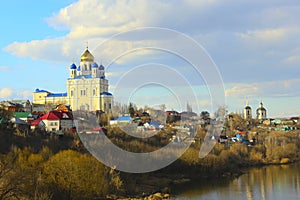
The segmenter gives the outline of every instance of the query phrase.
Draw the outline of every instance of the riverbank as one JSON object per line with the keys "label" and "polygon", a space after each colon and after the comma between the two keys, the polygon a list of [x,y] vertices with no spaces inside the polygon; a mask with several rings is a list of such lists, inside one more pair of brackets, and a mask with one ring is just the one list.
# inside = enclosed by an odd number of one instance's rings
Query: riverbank
{"label": "riverbank", "polygon": [[240,176],[234,179],[214,179],[203,182],[196,181],[185,184],[176,190],[176,194],[174,196],[176,200],[191,199],[210,199],[214,200],[221,199],[264,199],[268,200],[275,199],[299,199],[300,191],[299,184],[300,186],[300,162],[284,165],[271,165],[259,167],[253,167],[248,169]]}
{"label": "riverbank", "polygon": [[[0,132],[2,156],[0,161],[4,163],[2,171],[7,170],[13,172],[16,177],[24,177],[20,183],[11,182],[20,191],[21,189],[25,193],[15,194],[25,198],[31,199],[33,197],[25,191],[31,191],[42,192],[43,194],[59,198],[67,197],[71,194],[79,199],[84,196],[95,197],[101,197],[115,199],[133,199],[158,198],[159,194],[164,198],[172,198],[179,188],[196,181],[205,183],[212,179],[221,180],[228,180],[235,179],[241,175],[246,168],[258,166],[275,165],[293,163],[299,161],[300,143],[299,131],[289,132],[289,134],[279,133],[274,134],[270,133],[263,136],[268,139],[261,139],[255,145],[249,146],[242,143],[235,143],[228,145],[217,143],[208,155],[201,159],[199,157],[199,152],[203,139],[199,139],[205,132],[197,134],[195,141],[185,152],[185,153],[169,166],[154,172],[138,174],[125,173],[110,169],[92,157],[76,137],[69,135],[57,138],[45,135],[31,135],[24,137],[16,135],[9,130]],[[113,142],[125,150],[136,152],[150,152],[164,146],[166,140],[162,141],[160,135],[142,140],[138,140],[113,130],[109,130],[108,135]],[[90,172],[92,165],[95,173],[100,170],[98,177],[94,176],[89,176]],[[60,175],[66,179],[58,179],[55,177],[57,173],[61,173],[61,169],[65,171]],[[9,175],[2,177],[3,181],[13,181]],[[94,164],[88,166],[84,160]],[[70,183],[75,184],[75,186],[69,186]],[[174,150],[167,153],[176,153]],[[161,133],[166,135],[169,133],[163,132]],[[160,155],[162,159],[165,155]],[[33,180],[28,183],[28,179]],[[39,187],[35,186],[38,182]],[[83,179],[85,184],[82,185]],[[64,166],[68,164],[67,168]]]}
{"label": "riverbank", "polygon": [[[169,166],[165,168],[155,172],[138,175],[134,174],[128,174],[121,176],[125,181],[124,188],[129,196],[134,197],[140,197],[144,194],[152,194],[158,191],[164,191],[172,196],[176,193],[176,189],[179,187],[196,181],[201,182],[206,182],[213,179],[220,180],[231,180],[237,178],[250,168],[276,165],[291,164],[299,161],[299,151],[293,151],[294,147],[298,147],[298,143],[289,143],[285,144],[285,147],[273,145],[267,143],[250,146],[238,143],[234,144],[229,148],[217,143],[210,153],[203,159],[198,159],[199,145],[201,144],[194,144],[176,161]],[[130,180],[129,183],[125,180]]]}
{"label": "riverbank", "polygon": [[[136,194],[131,196],[124,197],[120,196],[119,197],[115,196],[110,199],[135,200],[149,200],[156,199],[154,200],[167,199],[174,199],[182,192],[186,190],[194,189],[200,188],[209,190],[217,186],[225,187],[231,182],[238,179],[248,173],[252,170],[258,170],[270,167],[279,167],[283,169],[296,164],[300,165],[300,160],[286,163],[279,163],[281,162],[273,163],[263,164],[248,166],[243,167],[238,170],[234,172],[224,172],[223,174],[219,175],[205,176],[197,175],[188,178],[181,173],[179,175],[167,178],[165,177],[155,177],[151,175],[150,179],[144,178],[144,183],[140,182],[138,187],[136,188],[140,193],[141,195]],[[149,193],[143,193],[147,187],[149,192],[152,190],[153,192],[156,188],[158,192]],[[158,185],[166,187],[162,190],[158,189]]]}

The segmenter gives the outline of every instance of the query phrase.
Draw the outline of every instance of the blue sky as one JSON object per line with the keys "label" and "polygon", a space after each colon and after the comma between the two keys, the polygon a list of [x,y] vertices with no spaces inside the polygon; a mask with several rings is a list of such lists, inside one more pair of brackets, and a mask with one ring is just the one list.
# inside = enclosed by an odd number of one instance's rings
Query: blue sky
{"label": "blue sky", "polygon": [[[123,1],[93,0],[85,0],[77,1],[67,0],[23,1],[12,0],[3,3],[0,24],[2,28],[0,40],[1,49],[0,54],[0,100],[21,99],[32,99],[32,93],[36,88],[45,89],[54,92],[65,92],[66,88],[65,84],[69,74],[68,67],[73,61],[77,64],[88,40],[90,51],[95,50],[94,54],[98,63],[109,64],[111,58],[121,52],[120,48],[128,48],[142,42],[137,35],[123,39],[123,44],[114,41],[99,53],[96,52],[100,43],[116,34],[137,28],[146,27],[159,27],[171,29],[185,34],[202,45],[218,68],[224,82],[226,102],[229,111],[241,112],[247,99],[254,110],[262,99],[270,117],[287,116],[300,116],[300,38],[300,2],[293,0],[258,0],[246,1],[230,0],[226,1],[218,0],[201,1],[193,0],[158,1],[134,0]],[[111,85],[111,92],[115,88],[120,76],[133,66],[139,65],[146,61],[165,64],[173,67],[180,72],[185,72],[191,81],[193,88],[200,88],[197,101],[190,100],[190,104],[200,105],[200,109],[205,109],[210,106],[210,100],[203,81],[189,73],[186,64],[173,56],[145,51],[141,51],[120,59],[108,70],[107,76]],[[156,41],[150,39],[144,42],[154,45]],[[151,95],[142,89],[139,95]],[[156,94],[151,92],[152,98],[147,98],[152,102]],[[166,99],[166,104],[172,106],[172,101]],[[164,36],[160,36],[162,41],[167,40]],[[158,97],[163,95],[162,89]]]}

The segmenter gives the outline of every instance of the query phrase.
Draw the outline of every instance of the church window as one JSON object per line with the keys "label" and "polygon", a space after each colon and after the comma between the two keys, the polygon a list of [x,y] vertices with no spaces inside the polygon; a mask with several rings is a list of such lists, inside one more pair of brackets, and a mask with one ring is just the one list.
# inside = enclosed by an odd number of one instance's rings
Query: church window
{"label": "church window", "polygon": [[97,95],[96,94],[96,90],[94,88],[93,90],[93,96]]}
{"label": "church window", "polygon": [[111,109],[111,102],[109,105],[109,109]]}
{"label": "church window", "polygon": [[104,103],[104,110],[106,110],[106,103]]}
{"label": "church window", "polygon": [[74,95],[74,93],[72,89],[71,91],[71,97],[75,96]]}

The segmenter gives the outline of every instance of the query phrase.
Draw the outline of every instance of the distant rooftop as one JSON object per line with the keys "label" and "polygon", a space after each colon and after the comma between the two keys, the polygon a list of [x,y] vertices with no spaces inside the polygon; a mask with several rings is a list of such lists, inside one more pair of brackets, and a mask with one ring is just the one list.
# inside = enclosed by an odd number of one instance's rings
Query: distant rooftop
{"label": "distant rooftop", "polygon": [[67,95],[67,93],[51,93],[46,96],[48,97],[66,97]]}

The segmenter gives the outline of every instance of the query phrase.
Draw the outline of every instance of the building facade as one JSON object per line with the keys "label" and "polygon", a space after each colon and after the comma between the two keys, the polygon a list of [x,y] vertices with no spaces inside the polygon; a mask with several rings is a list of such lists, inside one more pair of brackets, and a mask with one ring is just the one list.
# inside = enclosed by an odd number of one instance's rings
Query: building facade
{"label": "building facade", "polygon": [[80,62],[78,66],[74,63],[71,64],[69,69],[70,75],[66,82],[67,88],[67,93],[52,93],[45,90],[36,89],[33,95],[33,103],[38,104],[68,104],[73,111],[79,110],[94,111],[100,111],[109,112],[111,111],[113,98],[112,94],[107,91],[109,86],[108,81],[105,76],[105,69],[103,65],[99,65],[94,61],[94,57],[86,46],[86,49],[80,58]]}
{"label": "building facade", "polygon": [[267,111],[263,106],[262,100],[260,103],[260,107],[256,110],[257,115],[257,119],[262,120],[266,119],[267,117]]}
{"label": "building facade", "polygon": [[243,111],[244,120],[245,119],[252,119],[252,110],[250,106],[249,107],[248,99],[246,102],[246,105]]}

